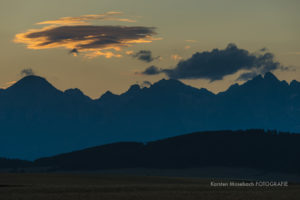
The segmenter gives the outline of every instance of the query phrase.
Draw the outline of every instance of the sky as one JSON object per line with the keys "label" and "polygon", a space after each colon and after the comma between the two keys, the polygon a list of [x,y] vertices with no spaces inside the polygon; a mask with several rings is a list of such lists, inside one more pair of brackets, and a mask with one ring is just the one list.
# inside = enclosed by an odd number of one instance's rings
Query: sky
{"label": "sky", "polygon": [[107,89],[117,94],[125,92],[133,84],[148,85],[162,79],[174,78],[198,88],[206,88],[216,93],[225,90],[233,83],[241,83],[257,75],[271,71],[281,80],[300,80],[300,0],[254,0],[250,1],[236,0],[147,0],[18,0],[0,0],[0,87],[5,88],[26,75],[33,74],[44,77],[58,89],[78,88],[91,98],[99,98]]}

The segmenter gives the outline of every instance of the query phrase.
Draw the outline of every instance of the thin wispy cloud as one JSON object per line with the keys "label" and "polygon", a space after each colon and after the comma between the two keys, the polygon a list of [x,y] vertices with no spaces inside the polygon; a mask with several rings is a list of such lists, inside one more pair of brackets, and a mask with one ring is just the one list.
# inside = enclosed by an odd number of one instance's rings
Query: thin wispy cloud
{"label": "thin wispy cloud", "polygon": [[289,52],[285,54],[289,55],[300,55],[300,51],[298,52]]}
{"label": "thin wispy cloud", "polygon": [[123,48],[132,46],[141,43],[149,43],[160,38],[153,38],[156,33],[154,27],[134,26],[120,26],[122,25],[115,26],[105,25],[101,26],[97,25],[89,25],[88,22],[94,20],[109,20],[129,22],[135,22],[125,18],[117,18],[112,16],[122,14],[117,12],[111,12],[100,15],[85,15],[78,17],[66,17],[56,20],[44,21],[37,24],[48,24],[48,26],[38,29],[31,29],[23,33],[20,33],[15,36],[14,42],[18,43],[22,43],[26,45],[28,49],[39,49],[62,48],[68,49],[70,53],[76,56],[82,52],[84,57],[93,58],[100,56],[103,56],[107,58],[116,57],[123,57],[120,53]]}
{"label": "thin wispy cloud", "polygon": [[110,58],[117,57],[115,58],[120,58],[123,56],[120,54],[114,53],[109,51],[105,52],[99,51],[95,51],[97,52],[91,52],[93,53],[86,54],[86,57],[91,59],[99,56],[104,56],[104,57],[109,59]]}
{"label": "thin wispy cloud", "polygon": [[51,20],[43,21],[36,24],[42,25],[44,24],[53,25],[89,25],[91,20],[92,21],[96,20],[103,21],[111,21],[130,22],[136,22],[136,20],[127,18],[121,18],[120,16],[124,15],[123,14],[122,12],[109,12],[102,14],[98,14],[84,15],[77,17],[63,17],[59,19],[55,20]]}
{"label": "thin wispy cloud", "polygon": [[195,40],[185,40],[186,42],[191,43],[197,43],[199,41]]}

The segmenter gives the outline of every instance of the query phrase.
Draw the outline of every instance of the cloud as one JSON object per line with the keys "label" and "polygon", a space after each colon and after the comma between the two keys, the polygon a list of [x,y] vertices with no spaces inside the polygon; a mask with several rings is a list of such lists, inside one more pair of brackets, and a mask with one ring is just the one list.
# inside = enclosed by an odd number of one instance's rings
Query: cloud
{"label": "cloud", "polygon": [[72,54],[73,56],[77,56],[79,53],[77,49],[75,48],[69,51],[71,55]]}
{"label": "cloud", "polygon": [[30,68],[26,68],[22,70],[21,70],[20,74],[22,75],[20,76],[26,76],[35,75],[34,71]]}
{"label": "cloud", "polygon": [[50,25],[86,25],[90,24],[89,21],[99,20],[104,21],[112,21],[131,22],[136,22],[136,20],[134,20],[126,18],[123,18],[117,17],[124,14],[121,12],[109,12],[102,14],[84,15],[77,17],[65,17],[55,20],[53,20],[43,21],[36,24],[41,25],[47,24]]}
{"label": "cloud", "polygon": [[163,71],[164,70],[160,69],[157,67],[153,65],[147,68],[142,72],[139,74],[150,75],[154,75],[162,73]]}
{"label": "cloud", "polygon": [[140,51],[134,54],[133,52],[128,52],[127,54],[132,56],[133,57],[145,62],[149,62],[148,63],[153,61],[154,60],[159,58],[159,55],[158,57],[154,57],[152,56],[152,52],[149,50],[140,50]]}
{"label": "cloud", "polygon": [[117,54],[109,51],[106,52],[98,51],[97,52],[93,52],[88,54],[86,54],[86,57],[91,59],[99,56],[103,56],[109,59],[110,58],[114,57],[119,58],[123,57],[122,56],[121,54]]}
{"label": "cloud", "polygon": [[241,70],[247,71],[239,76],[238,80],[246,80],[250,79],[259,74],[265,74],[266,72],[273,71],[278,69],[283,70],[287,70],[287,68],[282,66],[279,62],[274,61],[274,55],[269,52],[261,51],[258,53],[251,53],[244,49],[240,49],[234,44],[230,44],[224,49],[214,49],[211,51],[197,52],[189,59],[180,61],[175,68],[171,69],[160,69],[154,66],[150,66],[142,72],[142,74],[151,75],[159,74],[164,72],[169,78],[180,79],[206,79],[210,81],[222,80],[225,76],[233,74]]}
{"label": "cloud", "polygon": [[[99,56],[104,56],[108,58],[113,57],[121,57],[120,55],[113,52],[114,51],[120,51],[125,47],[129,47],[135,44],[142,43],[150,43],[154,40],[159,39],[152,36],[156,34],[154,27],[134,26],[111,26],[107,25],[103,26],[89,25],[77,25],[81,23],[83,24],[87,21],[95,18],[98,19],[99,15],[96,16],[92,15],[87,15],[76,18],[70,17],[62,18],[56,21],[45,21],[38,24],[50,24],[50,25],[40,29],[32,29],[25,32],[17,34],[13,42],[26,44],[28,49],[38,49],[61,48],[69,49],[69,52],[75,56],[79,53],[84,53],[84,56],[91,58]],[[109,19],[111,18],[103,17],[101,18]],[[113,14],[112,12],[109,16]]]}
{"label": "cloud", "polygon": [[176,54],[172,54],[171,57],[171,59],[177,61],[177,60],[181,60],[182,58],[180,55]]}
{"label": "cloud", "polygon": [[289,53],[285,53],[288,55],[300,55],[300,52],[287,52]]}
{"label": "cloud", "polygon": [[199,41],[195,40],[185,40],[186,42],[193,43],[197,43]]}
{"label": "cloud", "polygon": [[127,53],[125,54],[129,55],[133,55],[135,53],[131,50],[125,52]]}
{"label": "cloud", "polygon": [[264,52],[268,50],[266,47],[264,47],[259,50],[259,51]]}
{"label": "cloud", "polygon": [[251,72],[242,73],[237,79],[237,81],[243,81],[251,79],[256,76],[260,74],[254,71],[253,71]]}

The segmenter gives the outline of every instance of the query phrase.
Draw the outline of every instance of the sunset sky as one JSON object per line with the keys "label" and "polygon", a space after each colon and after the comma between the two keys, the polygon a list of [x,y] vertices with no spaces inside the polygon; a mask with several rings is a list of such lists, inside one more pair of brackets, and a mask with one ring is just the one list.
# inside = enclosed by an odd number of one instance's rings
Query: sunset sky
{"label": "sunset sky", "polygon": [[241,83],[251,76],[271,71],[280,79],[290,81],[294,79],[300,80],[300,0],[254,0],[250,1],[230,0],[119,0],[0,0],[0,24],[1,28],[0,37],[0,87],[6,88],[26,74],[32,73],[44,77],[56,87],[61,90],[72,88],[79,88],[87,95],[93,98],[97,98],[107,90],[118,94],[126,91],[130,85],[137,83],[142,85],[149,82],[153,83],[163,78],[176,78],[188,84],[198,88],[203,87],[215,92],[223,91],[236,82]]}

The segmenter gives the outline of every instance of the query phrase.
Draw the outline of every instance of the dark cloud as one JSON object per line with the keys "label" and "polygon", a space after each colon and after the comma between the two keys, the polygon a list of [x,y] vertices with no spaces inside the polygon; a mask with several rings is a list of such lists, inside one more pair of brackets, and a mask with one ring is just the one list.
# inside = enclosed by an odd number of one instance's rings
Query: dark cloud
{"label": "dark cloud", "polygon": [[26,68],[26,69],[21,70],[20,74],[22,74],[20,75],[25,77],[26,76],[35,75],[34,71],[30,68]]}
{"label": "dark cloud", "polygon": [[89,57],[93,57],[101,55],[112,57],[112,52],[106,52],[109,50],[113,50],[120,51],[122,47],[127,47],[137,43],[148,43],[153,40],[152,36],[155,34],[154,27],[132,26],[133,27],[124,26],[104,26],[82,25],[71,26],[50,26],[37,30],[30,30],[24,33],[16,34],[15,42],[27,44],[27,47],[31,49],[42,49],[63,47],[75,51],[71,53],[86,52],[90,53]]}
{"label": "dark cloud", "polygon": [[163,72],[162,69],[160,69],[157,67],[153,65],[147,68],[142,72],[141,73],[141,74],[148,75],[155,75]]}
{"label": "dark cloud", "polygon": [[238,79],[241,80],[245,80],[250,79],[255,76],[259,74],[265,74],[266,72],[273,71],[277,69],[285,70],[285,67],[281,66],[279,62],[274,61],[274,55],[268,52],[264,49],[258,53],[251,53],[244,49],[240,49],[234,44],[230,44],[224,49],[214,49],[211,51],[199,52],[195,53],[192,57],[186,60],[180,61],[175,68],[171,69],[159,69],[155,66],[151,66],[141,73],[143,74],[152,75],[161,73],[165,73],[169,78],[180,79],[206,79],[211,81],[222,80],[225,76],[233,74],[241,70],[247,71],[241,75]]}
{"label": "dark cloud", "polygon": [[134,54],[132,54],[132,58],[133,57],[145,62],[149,62],[148,63],[153,61],[154,60],[160,58],[158,57],[154,57],[152,56],[152,52],[149,50],[140,50],[140,51]]}
{"label": "dark cloud", "polygon": [[75,48],[73,48],[73,49],[69,51],[69,53],[75,55],[73,56],[77,56],[79,53],[77,49]]}
{"label": "dark cloud", "polygon": [[264,48],[261,48],[260,51],[263,52],[267,51],[268,50],[265,46]]}

